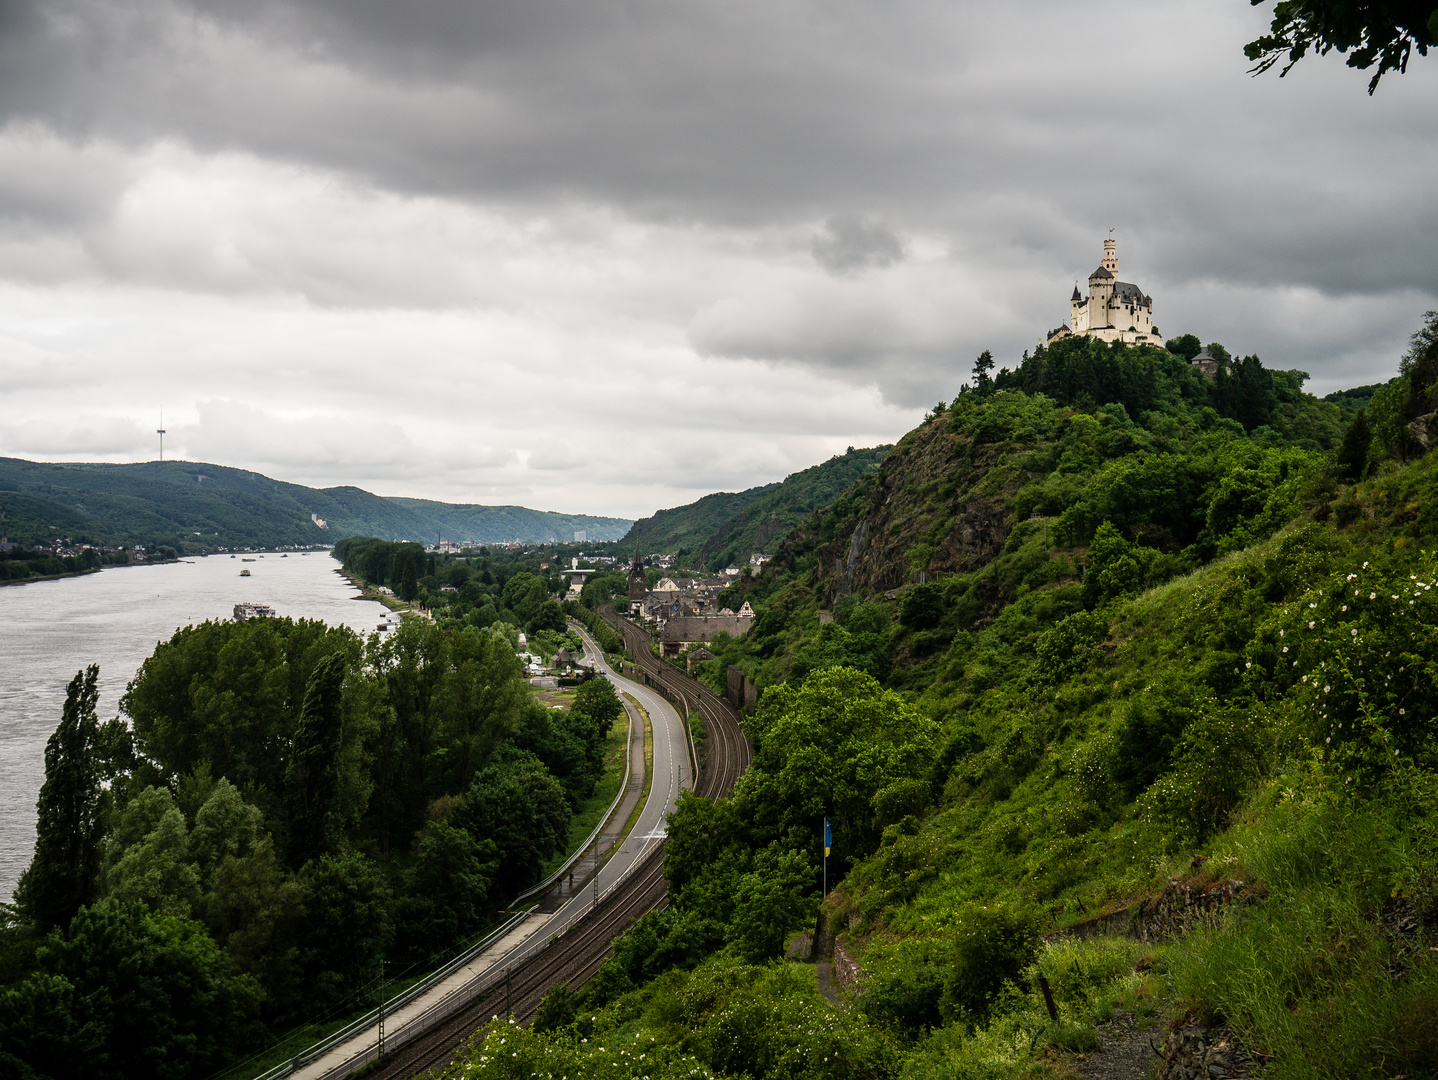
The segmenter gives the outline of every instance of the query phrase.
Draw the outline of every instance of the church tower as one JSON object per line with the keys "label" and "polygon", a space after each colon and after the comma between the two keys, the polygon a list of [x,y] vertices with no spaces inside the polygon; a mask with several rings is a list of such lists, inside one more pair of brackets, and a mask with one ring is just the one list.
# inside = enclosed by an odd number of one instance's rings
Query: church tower
{"label": "church tower", "polygon": [[644,599],[648,591],[646,574],[638,543],[636,547],[633,560],[628,571],[628,597],[630,614],[637,614],[641,612]]}

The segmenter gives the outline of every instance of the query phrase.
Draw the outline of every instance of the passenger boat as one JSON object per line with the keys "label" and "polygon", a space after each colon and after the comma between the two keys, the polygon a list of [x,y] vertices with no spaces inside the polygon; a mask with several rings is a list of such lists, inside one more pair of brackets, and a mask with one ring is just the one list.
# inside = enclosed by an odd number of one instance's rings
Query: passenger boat
{"label": "passenger boat", "polygon": [[242,568],[240,572],[239,576],[244,577],[250,577],[252,572],[247,568]]}
{"label": "passenger boat", "polygon": [[273,608],[267,605],[254,603],[236,603],[233,609],[234,617],[238,622],[253,618],[270,617],[275,617],[275,612]]}

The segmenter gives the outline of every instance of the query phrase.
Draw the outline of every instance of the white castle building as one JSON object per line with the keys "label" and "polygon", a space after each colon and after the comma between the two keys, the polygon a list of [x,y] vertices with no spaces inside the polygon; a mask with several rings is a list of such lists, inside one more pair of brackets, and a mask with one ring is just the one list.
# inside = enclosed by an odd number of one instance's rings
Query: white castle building
{"label": "white castle building", "polygon": [[1163,340],[1152,322],[1153,299],[1135,284],[1117,280],[1118,264],[1115,241],[1111,238],[1104,241],[1104,256],[1101,264],[1088,278],[1088,297],[1083,298],[1076,285],[1071,298],[1071,321],[1048,333],[1047,341],[1051,343],[1070,336],[1089,336],[1105,341],[1120,341],[1133,344],[1152,344],[1162,346]]}

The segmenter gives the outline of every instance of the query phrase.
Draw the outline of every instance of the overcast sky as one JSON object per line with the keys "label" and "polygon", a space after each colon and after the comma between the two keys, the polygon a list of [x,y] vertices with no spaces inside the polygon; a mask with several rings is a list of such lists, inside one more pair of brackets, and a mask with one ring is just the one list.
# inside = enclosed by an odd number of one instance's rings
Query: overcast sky
{"label": "overcast sky", "polygon": [[984,347],[1008,365],[1067,317],[1069,291],[1097,265],[1110,226],[1116,229],[1122,277],[1152,294],[1156,324],[1311,373],[1315,393],[1387,378],[1426,308],[1438,307],[1438,61],[1420,59],[1368,98],[1365,78],[1334,56],[1254,79],[1242,52],[1272,12],[1240,0],[995,4],[930,0],[303,0],[0,0],[0,454],[47,460],[151,460],[163,407],[167,454],[244,467],[300,483],[635,517],[709,492],[769,482],[845,449],[897,438],[936,400],[952,398]]}

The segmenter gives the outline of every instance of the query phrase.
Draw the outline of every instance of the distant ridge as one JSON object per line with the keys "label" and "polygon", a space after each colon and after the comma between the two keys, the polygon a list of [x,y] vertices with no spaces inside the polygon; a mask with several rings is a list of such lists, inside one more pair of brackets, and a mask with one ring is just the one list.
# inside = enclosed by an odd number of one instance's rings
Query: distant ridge
{"label": "distant ridge", "polygon": [[[12,542],[35,543],[66,535],[83,536],[104,544],[166,543],[188,547],[271,547],[328,543],[347,536],[364,535],[432,543],[438,534],[449,540],[485,543],[571,541],[575,531],[584,530],[592,543],[622,537],[632,523],[626,519],[533,510],[524,507],[450,503],[399,497],[382,497],[352,486],[317,489],[275,480],[258,473],[213,464],[179,461],[115,464],[42,463],[0,457],[0,504]],[[326,524],[322,529],[310,515]]]}
{"label": "distant ridge", "polygon": [[752,553],[769,551],[790,529],[821,507],[827,506],[865,474],[875,471],[893,447],[885,445],[866,449],[853,449],[819,464],[789,475],[783,481],[759,486],[736,493],[715,493],[680,507],[662,510],[635,522],[623,541],[626,547],[637,544],[644,554],[681,554],[695,564],[711,568],[747,561]]}

